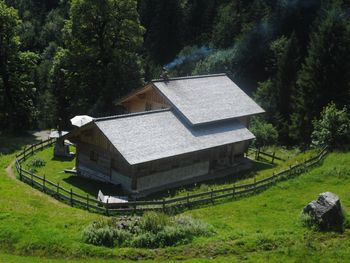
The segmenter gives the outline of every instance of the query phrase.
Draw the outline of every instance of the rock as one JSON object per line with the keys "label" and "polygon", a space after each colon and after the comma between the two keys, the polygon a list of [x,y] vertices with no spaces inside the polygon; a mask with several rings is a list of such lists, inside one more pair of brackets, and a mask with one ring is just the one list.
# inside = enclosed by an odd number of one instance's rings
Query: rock
{"label": "rock", "polygon": [[330,192],[325,192],[321,193],[317,199],[311,202],[304,208],[303,213],[307,214],[311,217],[312,223],[316,224],[320,230],[330,230],[343,232],[344,216],[339,198],[338,196]]}

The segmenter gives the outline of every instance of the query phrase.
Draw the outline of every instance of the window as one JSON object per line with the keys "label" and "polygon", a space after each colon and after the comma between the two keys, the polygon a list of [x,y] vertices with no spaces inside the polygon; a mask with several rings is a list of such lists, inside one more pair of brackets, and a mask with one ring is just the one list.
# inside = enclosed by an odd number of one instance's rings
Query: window
{"label": "window", "polygon": [[98,162],[98,153],[94,152],[95,151],[90,151],[90,160],[96,162]]}

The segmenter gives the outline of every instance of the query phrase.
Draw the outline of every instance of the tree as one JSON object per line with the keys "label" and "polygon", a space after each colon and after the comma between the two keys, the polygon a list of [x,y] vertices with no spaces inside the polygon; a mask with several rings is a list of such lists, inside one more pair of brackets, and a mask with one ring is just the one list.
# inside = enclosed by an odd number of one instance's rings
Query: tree
{"label": "tree", "polygon": [[312,131],[312,120],[319,117],[321,111],[331,100],[337,105],[347,105],[350,101],[349,91],[350,85],[350,55],[349,51],[350,47],[350,39],[349,20],[339,6],[335,5],[328,11],[320,22],[316,30],[312,34],[308,54],[303,65],[301,70],[298,75],[297,85],[297,89],[293,97],[293,112],[292,119],[291,136],[299,141],[308,142]]}
{"label": "tree", "polygon": [[184,14],[179,0],[141,0],[140,6],[139,10],[142,24],[147,30],[144,39],[144,45],[152,60],[159,64],[164,64],[170,62],[183,47],[183,20]]}
{"label": "tree", "polygon": [[321,119],[313,121],[313,127],[314,129],[312,133],[312,146],[321,147],[327,146],[332,147],[338,148],[342,147],[350,142],[350,118],[349,113],[346,107],[342,109],[338,109],[334,103],[330,103],[329,105],[325,107],[321,114]]}
{"label": "tree", "polygon": [[29,127],[32,122],[32,118],[34,114],[34,103],[36,92],[33,81],[35,72],[35,67],[38,60],[38,56],[31,52],[20,52],[19,48],[20,42],[18,34],[19,27],[21,22],[15,9],[7,6],[3,0],[0,0],[0,128],[19,131]]}
{"label": "tree", "polygon": [[253,141],[253,145],[258,148],[259,148],[276,144],[278,139],[278,134],[276,130],[272,124],[268,123],[262,119],[258,118],[253,118],[251,122],[251,126],[250,129],[252,133],[256,136],[255,140]]}
{"label": "tree", "polygon": [[111,114],[116,114],[114,100],[132,89],[141,85],[141,62],[138,52],[141,47],[144,29],[140,26],[136,6],[136,0],[103,0],[99,1],[89,0],[75,0],[71,2],[70,17],[64,28],[65,48],[61,48],[56,54],[51,72],[52,90],[58,101],[58,110],[59,118],[66,120],[73,115],[87,113],[96,116]]}
{"label": "tree", "polygon": [[202,43],[206,45],[209,39],[210,39],[210,35],[218,4],[219,0],[207,0],[204,5],[201,0],[188,0],[185,7],[184,36],[184,41],[187,45],[190,44],[198,44]]}
{"label": "tree", "polygon": [[290,116],[292,112],[291,98],[295,88],[295,83],[299,66],[299,59],[298,44],[294,33],[290,38],[283,36],[275,40],[269,45],[272,53],[270,60],[269,70],[273,76],[266,81],[259,84],[256,92],[254,96],[259,103],[266,111],[266,118],[275,125],[278,131],[280,140],[284,143],[290,143],[289,134]]}

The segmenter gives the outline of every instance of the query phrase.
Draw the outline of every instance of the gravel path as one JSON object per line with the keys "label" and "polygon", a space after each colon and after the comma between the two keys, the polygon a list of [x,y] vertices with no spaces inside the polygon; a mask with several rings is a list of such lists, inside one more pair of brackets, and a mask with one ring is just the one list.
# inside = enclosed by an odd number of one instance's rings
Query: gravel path
{"label": "gravel path", "polygon": [[49,137],[51,131],[49,130],[43,130],[41,131],[31,131],[30,134],[31,134],[38,140],[47,140]]}

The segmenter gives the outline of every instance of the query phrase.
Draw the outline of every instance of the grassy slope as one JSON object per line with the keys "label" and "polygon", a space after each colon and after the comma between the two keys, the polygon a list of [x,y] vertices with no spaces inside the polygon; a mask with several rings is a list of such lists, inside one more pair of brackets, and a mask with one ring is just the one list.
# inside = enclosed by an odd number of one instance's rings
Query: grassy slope
{"label": "grassy slope", "polygon": [[[256,196],[203,208],[187,212],[215,226],[218,235],[208,238],[197,238],[191,245],[155,250],[129,249],[113,249],[99,248],[81,243],[81,231],[83,226],[98,216],[62,204],[15,180],[7,177],[2,169],[0,172],[0,250],[7,254],[30,255],[35,257],[25,258],[0,254],[0,262],[42,262],[40,256],[58,258],[54,260],[47,260],[47,262],[63,262],[66,257],[88,258],[92,256],[137,259],[188,259],[188,262],[209,262],[205,259],[198,261],[201,257],[214,257],[219,262],[233,262],[243,260],[250,262],[282,261],[331,262],[343,262],[350,258],[350,232],[346,231],[343,235],[331,233],[315,233],[302,227],[299,221],[299,214],[304,205],[315,198],[322,191],[333,191],[339,195],[346,210],[350,209],[350,197],[348,193],[350,186],[350,170],[348,166],[350,159],[350,153],[333,153],[327,157],[323,166],[315,169],[295,179],[281,183],[267,191]],[[2,156],[0,160],[1,169],[11,160],[11,156]],[[100,262],[112,262],[108,260]]]}

